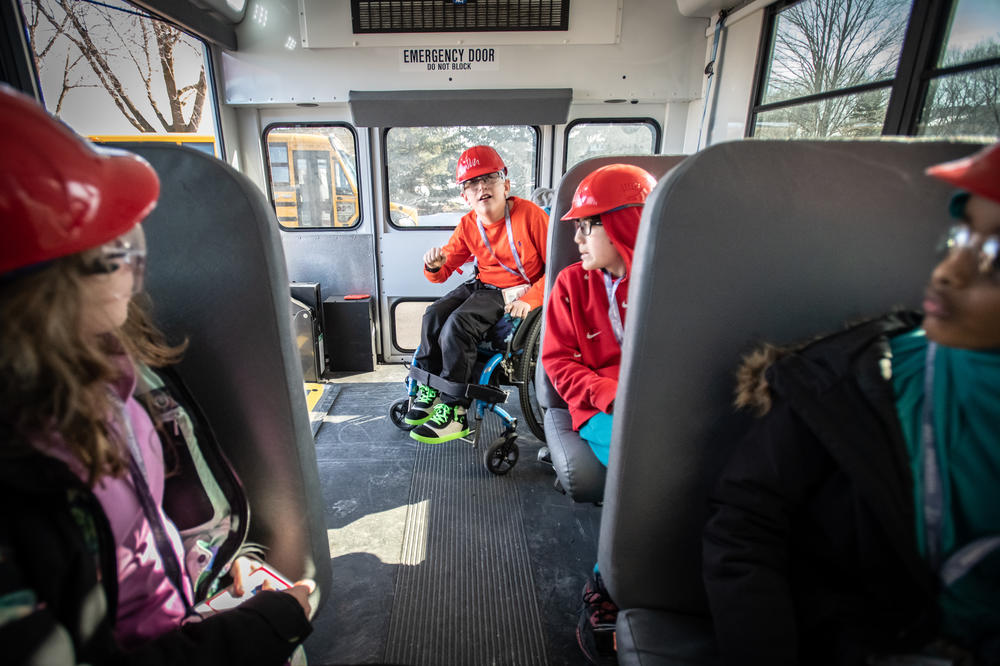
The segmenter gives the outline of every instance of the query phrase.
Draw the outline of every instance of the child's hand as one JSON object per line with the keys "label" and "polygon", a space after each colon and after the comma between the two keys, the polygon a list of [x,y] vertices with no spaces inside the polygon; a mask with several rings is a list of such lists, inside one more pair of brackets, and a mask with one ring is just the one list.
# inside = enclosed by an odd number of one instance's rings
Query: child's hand
{"label": "child's hand", "polygon": [[[307,619],[311,617],[311,607],[309,601],[310,594],[314,591],[316,586],[315,581],[308,579],[304,579],[296,582],[293,586],[281,591],[292,596],[300,605]],[[270,581],[264,581],[262,588],[264,590],[273,590],[274,588]]]}
{"label": "child's hand", "polygon": [[426,252],[423,258],[424,265],[430,269],[440,268],[445,263],[447,256],[440,247],[433,247]]}
{"label": "child's hand", "polygon": [[530,312],[531,306],[527,303],[521,300],[514,300],[503,309],[513,317],[518,317],[523,318]]}
{"label": "child's hand", "polygon": [[255,569],[259,568],[262,564],[244,556],[240,556],[234,562],[230,569],[230,575],[233,581],[231,587],[233,596],[238,597],[242,597],[245,591],[243,583]]}

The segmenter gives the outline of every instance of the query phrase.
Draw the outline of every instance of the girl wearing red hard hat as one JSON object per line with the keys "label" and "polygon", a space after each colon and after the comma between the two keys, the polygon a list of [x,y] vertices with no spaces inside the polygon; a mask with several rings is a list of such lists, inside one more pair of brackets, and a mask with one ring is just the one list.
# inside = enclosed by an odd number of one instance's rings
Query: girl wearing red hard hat
{"label": "girl wearing red hard hat", "polygon": [[953,225],[943,238],[941,262],[931,272],[921,313],[896,312],[793,349],[769,348],[749,358],[741,371],[737,406],[754,408],[762,419],[737,447],[714,492],[703,544],[704,576],[723,664],[1000,664],[1000,239],[1000,146],[995,145],[974,156],[928,169],[928,174],[964,190],[952,200]]}
{"label": "girl wearing red hard hat", "polygon": [[[32,99],[0,85],[0,123],[7,131],[0,157],[0,507],[0,639],[5,663],[282,664],[309,631],[308,581],[281,592],[262,592],[235,609],[201,619],[193,609],[225,572],[245,538],[247,512],[239,483],[188,405],[171,393],[172,377],[152,369],[178,360],[182,347],[169,347],[133,300],[141,287],[146,247],[140,223],[156,204],[160,184],[153,169],[139,157],[119,151],[97,151],[43,111]],[[163,506],[182,506],[193,489],[178,497],[167,487],[164,441],[169,441],[178,468],[183,446],[195,447],[215,476],[198,478],[217,502],[227,506],[220,519],[186,529],[184,540]],[[235,570],[237,594],[243,579]]]}

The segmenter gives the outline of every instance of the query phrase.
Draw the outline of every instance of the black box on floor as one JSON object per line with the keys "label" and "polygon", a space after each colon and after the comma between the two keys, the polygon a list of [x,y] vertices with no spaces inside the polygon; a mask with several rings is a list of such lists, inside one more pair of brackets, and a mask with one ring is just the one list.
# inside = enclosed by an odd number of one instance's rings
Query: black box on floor
{"label": "black box on floor", "polygon": [[[320,298],[320,283],[304,282],[290,282],[290,289],[293,302],[293,330],[300,345],[300,355],[303,355],[303,371],[305,380],[313,382],[319,381],[326,369],[326,354],[322,304]],[[302,335],[306,334],[312,341],[311,360],[305,358],[308,354],[303,349]],[[296,308],[296,302],[308,308],[308,312],[299,312]],[[307,334],[306,329],[311,329]]]}
{"label": "black box on floor", "polygon": [[324,330],[323,312],[320,288],[320,284],[315,282],[293,282],[289,282],[291,296],[312,308],[319,320],[320,329]]}
{"label": "black box on floor", "polygon": [[376,362],[373,314],[373,302],[370,296],[360,299],[347,300],[342,296],[330,296],[323,301],[323,319],[325,327],[325,345],[329,360],[328,369],[332,371],[374,371]]}

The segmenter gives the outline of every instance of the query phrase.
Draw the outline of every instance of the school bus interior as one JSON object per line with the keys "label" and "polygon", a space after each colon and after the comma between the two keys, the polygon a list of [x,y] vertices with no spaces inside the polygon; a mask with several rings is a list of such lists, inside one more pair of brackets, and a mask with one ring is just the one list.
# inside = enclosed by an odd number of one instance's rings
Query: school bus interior
{"label": "school bus interior", "polygon": [[[157,320],[172,340],[192,340],[180,369],[242,478],[253,506],[251,539],[267,548],[269,561],[287,576],[317,579],[315,631],[305,644],[310,663],[485,664],[581,664],[575,629],[583,585],[596,561],[618,606],[618,656],[622,664],[713,664],[717,659],[700,572],[700,532],[706,516],[705,492],[747,417],[732,412],[730,395],[740,355],[760,341],[791,342],[897,306],[917,306],[942,226],[949,189],[922,176],[925,166],[970,153],[999,134],[1000,13],[994,0],[925,0],[847,3],[806,0],[225,0],[0,0],[0,79],[35,96],[81,135],[126,140],[132,129],[147,138],[128,147],[152,162],[164,192],[146,226],[150,249],[148,281]],[[575,257],[572,224],[559,222],[581,178],[596,166],[625,159],[662,178],[644,209],[634,263],[610,467],[605,471],[573,432],[540,364],[534,377],[554,469],[533,460],[544,442],[519,426],[520,464],[508,476],[492,476],[482,466],[482,452],[462,442],[420,447],[388,421],[389,406],[407,394],[403,382],[426,305],[471,277],[469,271],[434,285],[421,276],[423,252],[445,244],[467,206],[453,177],[461,150],[479,143],[495,145],[506,161],[513,195],[525,198],[537,187],[553,188],[546,285]],[[373,371],[315,365],[317,378],[340,391],[311,433],[289,308],[289,282],[319,286],[314,318],[349,295],[363,297],[357,323],[320,329],[329,356],[354,348]],[[802,11],[826,26],[836,7],[880,7],[870,22],[885,39],[854,35],[839,46],[872,56],[855,79],[797,77]],[[87,17],[110,46],[92,48],[131,73],[118,75],[134,108],[129,124],[124,99],[92,101],[100,82],[77,79],[92,61],[67,38],[68,12]],[[153,21],[187,54],[190,73],[170,69],[174,118],[144,108],[161,73],[131,71],[144,62],[159,62],[156,46],[132,52]],[[151,138],[180,133],[202,148],[200,152]],[[118,121],[116,128],[88,125],[102,116]],[[504,406],[523,424],[521,408],[511,399]],[[899,134],[937,139],[899,142]]]}

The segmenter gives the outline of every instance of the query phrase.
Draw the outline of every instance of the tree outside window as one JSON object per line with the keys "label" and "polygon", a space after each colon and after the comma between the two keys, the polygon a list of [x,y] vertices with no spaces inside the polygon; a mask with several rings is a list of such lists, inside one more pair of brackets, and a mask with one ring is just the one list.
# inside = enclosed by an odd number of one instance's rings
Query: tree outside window
{"label": "tree outside window", "polygon": [[[761,103],[763,110],[757,114],[754,136],[762,138],[816,138],[878,135],[881,131],[911,7],[911,0],[805,0],[780,11],[775,20],[769,69],[766,75]],[[767,107],[775,104],[781,105],[770,111]]]}
{"label": "tree outside window", "polygon": [[204,46],[199,40],[122,2],[110,0],[98,4],[80,0],[22,0],[22,8],[45,103],[50,110],[81,133],[91,135],[115,135],[141,133],[193,133],[214,134],[214,117],[205,111],[210,91],[206,75]]}

